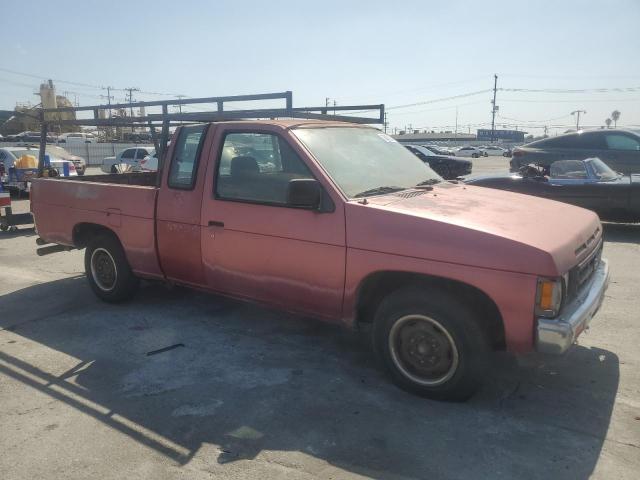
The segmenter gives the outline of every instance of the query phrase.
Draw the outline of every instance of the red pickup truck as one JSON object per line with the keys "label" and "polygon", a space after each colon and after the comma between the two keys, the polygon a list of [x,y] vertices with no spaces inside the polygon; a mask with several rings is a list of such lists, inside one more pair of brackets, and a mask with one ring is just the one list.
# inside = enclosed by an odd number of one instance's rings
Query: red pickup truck
{"label": "red pickup truck", "polygon": [[354,327],[369,324],[374,348],[393,380],[401,387],[427,397],[457,400],[468,398],[480,385],[492,351],[563,353],[588,325],[601,303],[608,283],[608,265],[602,258],[602,226],[594,212],[539,198],[444,181],[419,159],[383,132],[370,127],[329,121],[257,120],[190,125],[177,129],[159,172],[89,176],[71,179],[35,179],[30,202],[41,244],[54,243],[53,248],[85,248],[85,269],[95,295],[108,302],[125,301],[134,295],[140,278],[159,280],[255,301]]}

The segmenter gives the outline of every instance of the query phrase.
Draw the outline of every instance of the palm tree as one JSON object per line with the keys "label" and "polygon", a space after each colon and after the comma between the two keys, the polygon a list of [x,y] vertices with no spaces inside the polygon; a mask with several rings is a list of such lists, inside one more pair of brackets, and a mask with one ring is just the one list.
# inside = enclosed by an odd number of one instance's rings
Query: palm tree
{"label": "palm tree", "polygon": [[611,122],[612,124],[612,120],[611,118],[607,118],[605,121],[605,123],[607,127],[607,129],[610,128]]}
{"label": "palm tree", "polygon": [[617,121],[619,120],[621,113],[621,112],[617,110],[614,110],[611,115],[611,117],[614,123],[614,128],[617,128]]}

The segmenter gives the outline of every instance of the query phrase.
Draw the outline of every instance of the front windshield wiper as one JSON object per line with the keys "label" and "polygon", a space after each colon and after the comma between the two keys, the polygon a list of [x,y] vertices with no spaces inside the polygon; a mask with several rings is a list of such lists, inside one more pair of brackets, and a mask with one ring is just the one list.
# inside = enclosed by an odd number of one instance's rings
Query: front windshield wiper
{"label": "front windshield wiper", "polygon": [[370,189],[366,190],[355,195],[354,194],[354,198],[366,197],[372,195],[390,193],[406,189],[406,187],[392,186],[381,186]]}
{"label": "front windshield wiper", "polygon": [[422,181],[415,186],[425,186],[432,185],[440,183],[440,180],[438,179],[433,178]]}

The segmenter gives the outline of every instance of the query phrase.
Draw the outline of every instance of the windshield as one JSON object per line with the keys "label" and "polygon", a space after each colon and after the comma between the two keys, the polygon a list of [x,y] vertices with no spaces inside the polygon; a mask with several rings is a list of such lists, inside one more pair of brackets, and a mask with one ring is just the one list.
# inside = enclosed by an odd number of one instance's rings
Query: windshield
{"label": "windshield", "polygon": [[61,159],[69,160],[74,156],[61,147],[48,145],[47,147],[46,145],[46,152],[49,154]]}
{"label": "windshield", "polygon": [[12,150],[10,151],[13,156],[17,159],[19,159],[24,155],[28,155],[33,156],[37,159],[39,155],[39,151],[34,149],[25,149],[23,150]]}
{"label": "windshield", "polygon": [[422,153],[427,156],[437,156],[436,154],[427,148],[422,146],[414,146],[414,148],[415,148]]}
{"label": "windshield", "polygon": [[598,158],[594,158],[587,160],[597,178],[601,180],[613,180],[618,178],[618,174]]}
{"label": "windshield", "polygon": [[410,188],[420,183],[437,183],[443,180],[421,160],[389,136],[377,130],[370,128],[336,127],[326,127],[322,128],[299,128],[292,131],[302,141],[346,196],[350,198],[361,196],[372,195]]}

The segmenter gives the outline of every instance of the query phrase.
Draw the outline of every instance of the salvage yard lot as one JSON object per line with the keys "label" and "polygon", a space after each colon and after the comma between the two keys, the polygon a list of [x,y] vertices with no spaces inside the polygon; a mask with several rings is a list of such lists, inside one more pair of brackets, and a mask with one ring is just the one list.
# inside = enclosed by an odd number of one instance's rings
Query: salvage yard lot
{"label": "salvage yard lot", "polygon": [[[132,303],[110,306],[94,298],[83,275],[83,251],[74,251],[40,258],[35,255],[35,232],[27,229],[0,236],[0,462],[2,479],[69,478],[379,478],[636,478],[640,467],[640,296],[640,225],[606,224],[604,254],[611,264],[611,283],[604,304],[587,335],[565,357],[495,355],[490,382],[472,400],[462,404],[441,403],[417,398],[395,388],[375,365],[363,337],[329,325],[248,304],[177,288],[168,291],[163,285],[146,284]],[[474,159],[474,174],[506,169],[508,158]],[[17,210],[29,208],[26,201],[14,202]]]}

